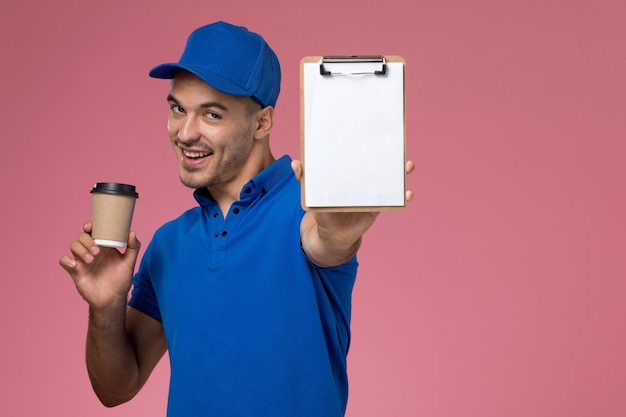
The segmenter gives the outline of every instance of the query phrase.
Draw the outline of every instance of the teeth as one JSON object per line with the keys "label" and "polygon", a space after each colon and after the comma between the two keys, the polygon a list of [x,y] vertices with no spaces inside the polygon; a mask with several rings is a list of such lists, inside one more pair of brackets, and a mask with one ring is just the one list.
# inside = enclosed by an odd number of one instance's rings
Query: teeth
{"label": "teeth", "polygon": [[198,158],[207,156],[210,154],[207,152],[193,152],[185,150],[183,150],[184,155],[190,158]]}

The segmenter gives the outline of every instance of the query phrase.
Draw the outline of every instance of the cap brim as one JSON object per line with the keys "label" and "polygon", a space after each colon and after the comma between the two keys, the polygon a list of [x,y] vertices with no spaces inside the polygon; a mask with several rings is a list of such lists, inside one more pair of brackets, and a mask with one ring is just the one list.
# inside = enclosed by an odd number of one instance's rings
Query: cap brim
{"label": "cap brim", "polygon": [[161,79],[172,79],[178,70],[184,70],[189,72],[200,78],[210,86],[217,90],[226,94],[240,96],[248,96],[252,97],[251,93],[227,80],[205,69],[188,65],[176,63],[167,63],[156,66],[149,71],[149,77]]}

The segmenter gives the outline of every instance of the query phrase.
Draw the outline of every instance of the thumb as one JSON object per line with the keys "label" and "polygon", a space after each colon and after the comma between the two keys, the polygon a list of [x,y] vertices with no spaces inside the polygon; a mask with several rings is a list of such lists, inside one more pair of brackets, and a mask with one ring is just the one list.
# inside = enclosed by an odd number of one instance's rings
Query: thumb
{"label": "thumb", "polygon": [[130,231],[127,246],[124,254],[124,258],[129,262],[134,265],[135,261],[136,262],[141,244],[139,240],[138,240],[134,231]]}

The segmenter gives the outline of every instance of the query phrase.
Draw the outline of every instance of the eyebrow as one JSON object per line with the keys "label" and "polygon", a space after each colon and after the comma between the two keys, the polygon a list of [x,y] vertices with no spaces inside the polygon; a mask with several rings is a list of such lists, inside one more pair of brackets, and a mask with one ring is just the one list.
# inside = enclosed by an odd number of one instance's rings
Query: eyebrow
{"label": "eyebrow", "polygon": [[[209,102],[201,103],[198,107],[203,109],[212,108],[216,108],[220,109],[224,111],[228,111],[229,110],[223,103],[215,101],[211,101],[213,102]],[[180,102],[171,94],[170,93],[167,97],[167,101],[177,103],[175,104],[180,105]]]}

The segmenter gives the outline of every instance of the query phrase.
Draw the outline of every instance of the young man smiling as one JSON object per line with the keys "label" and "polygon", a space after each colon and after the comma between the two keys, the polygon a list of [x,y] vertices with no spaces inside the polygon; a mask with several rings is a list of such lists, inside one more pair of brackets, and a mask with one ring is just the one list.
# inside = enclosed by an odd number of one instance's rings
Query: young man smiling
{"label": "young man smiling", "polygon": [[219,204],[223,214],[227,214],[231,204],[238,199],[241,188],[248,180],[268,166],[274,161],[269,145],[269,133],[272,127],[274,118],[274,110],[272,106],[261,107],[253,98],[228,95],[214,89],[201,79],[185,70],[178,70],[173,76],[168,102],[171,110],[168,122],[169,134],[180,162],[179,167],[180,178],[183,184],[194,189],[210,187],[211,195]]}
{"label": "young man smiling", "polygon": [[[274,109],[280,88],[280,68],[276,56],[260,35],[222,21],[199,28],[191,34],[180,61],[155,67],[149,75],[170,80],[168,132],[179,162],[180,182],[193,189],[198,205],[157,230],[143,257],[137,273],[132,277],[141,243],[131,231],[126,251],[98,247],[90,236],[91,222],[87,222],[77,240],[70,244],[71,256],[61,256],[59,263],[70,274],[90,310],[87,344],[87,367],[94,390],[104,405],[113,406],[129,400],[137,394],[162,356],[168,351],[171,367],[168,416],[202,416],[341,417],[345,412],[347,401],[346,357],[350,340],[351,295],[357,269],[356,255],[363,233],[372,225],[378,213],[305,213],[300,204],[301,165],[287,156],[274,160],[268,138],[274,122]],[[126,302],[132,285],[132,297]],[[415,167],[408,163],[408,173]]]}

